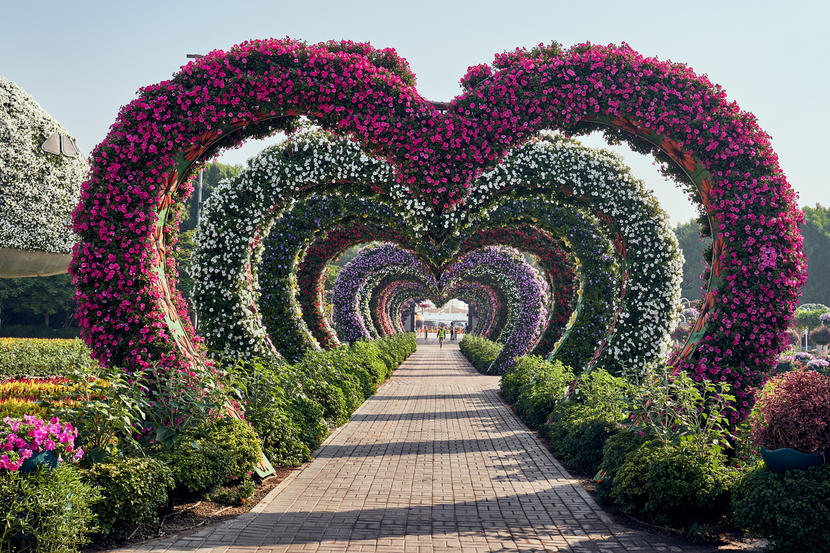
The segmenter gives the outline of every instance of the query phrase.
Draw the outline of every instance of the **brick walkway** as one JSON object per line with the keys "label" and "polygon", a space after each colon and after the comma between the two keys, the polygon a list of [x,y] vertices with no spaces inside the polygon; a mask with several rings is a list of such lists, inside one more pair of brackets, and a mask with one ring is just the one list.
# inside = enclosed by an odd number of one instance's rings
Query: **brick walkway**
{"label": "brick walkway", "polygon": [[453,342],[440,351],[435,343],[419,345],[418,351],[396,371],[392,378],[352,416],[352,420],[330,436],[311,463],[275,488],[254,510],[235,519],[185,535],[149,542],[129,551],[272,552],[414,552],[567,551],[611,553],[635,551],[709,552],[711,548],[686,545],[670,538],[633,531],[616,525],[503,403],[498,394],[498,377],[481,376],[469,365]]}

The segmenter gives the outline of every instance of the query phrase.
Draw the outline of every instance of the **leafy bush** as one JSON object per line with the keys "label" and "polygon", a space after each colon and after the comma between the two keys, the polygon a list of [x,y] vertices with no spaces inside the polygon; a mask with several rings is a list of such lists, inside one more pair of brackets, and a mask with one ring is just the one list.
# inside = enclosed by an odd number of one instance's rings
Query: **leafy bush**
{"label": "leafy bush", "polygon": [[42,377],[63,376],[73,369],[89,371],[97,367],[97,363],[92,359],[89,351],[80,339],[46,339],[24,338],[0,338],[0,380],[25,377]]}
{"label": "leafy bush", "polygon": [[255,490],[254,484],[251,478],[245,477],[238,485],[229,487],[221,487],[209,495],[210,500],[224,505],[237,506],[244,504],[253,494]]}
{"label": "leafy bush", "polygon": [[812,329],[821,325],[821,316],[830,311],[827,305],[820,304],[805,304],[800,306],[796,311],[793,318],[793,327],[803,330],[806,329]]}
{"label": "leafy bush", "polygon": [[474,367],[481,372],[486,372],[489,367],[498,356],[502,349],[502,345],[477,335],[467,334],[463,338],[459,343],[459,347],[461,351]]}
{"label": "leafy bush", "polygon": [[788,552],[793,551],[826,551],[830,540],[830,527],[827,523],[830,518],[830,464],[803,470],[795,470],[779,473],[770,472],[761,462],[743,474],[734,487],[732,501],[732,520],[737,527],[770,539],[774,551]]}
{"label": "leafy bush", "polygon": [[598,369],[580,377],[568,399],[558,403],[551,413],[543,431],[554,454],[569,466],[588,474],[596,473],[602,460],[604,447],[607,440],[618,432],[622,421],[625,417],[627,405],[625,399],[630,387],[624,379],[615,377],[606,371]]}
{"label": "leafy bush", "polygon": [[145,417],[150,409],[141,387],[125,373],[118,369],[107,369],[101,368],[96,379],[79,369],[68,371],[65,384],[48,400],[55,415],[74,424],[78,431],[78,445],[85,450],[84,464],[88,465],[112,456],[122,456],[137,452],[140,448],[134,437],[145,427]]}
{"label": "leafy bush", "polygon": [[415,351],[417,345],[415,333],[410,332],[390,336],[382,338],[373,342],[378,351],[378,355],[385,363],[390,373]]}
{"label": "leafy bush", "polygon": [[200,493],[212,490],[221,485],[235,479],[244,477],[255,468],[262,456],[259,440],[247,421],[226,417],[192,430],[185,434],[171,451],[161,453],[161,457],[169,463],[177,487],[184,488],[193,493]]}
{"label": "leafy bush", "polygon": [[676,371],[667,365],[647,368],[634,400],[630,416],[632,426],[666,445],[682,442],[697,448],[702,456],[708,455],[711,449],[721,450],[729,447],[732,437],[729,415],[735,412],[735,398],[731,393],[731,387],[725,382],[716,383],[706,379],[696,383],[685,371]]}
{"label": "leafy bush", "polygon": [[569,385],[573,382],[575,377],[572,369],[564,365],[559,361],[548,361],[536,356],[523,358],[515,365],[516,379],[522,382],[515,404],[516,410],[521,419],[531,428],[538,428],[544,423],[558,401],[564,398]]}
{"label": "leafy bush", "polygon": [[229,371],[230,383],[241,395],[245,408],[245,416],[262,440],[262,449],[269,461],[276,466],[297,466],[310,459],[310,450],[308,444],[303,442],[298,422],[289,411],[289,402],[288,395],[296,396],[300,394],[294,372],[286,365],[257,361],[235,367]]}
{"label": "leafy bush", "polygon": [[751,438],[755,444],[770,449],[786,447],[797,449],[810,453],[816,453],[830,447],[830,377],[811,370],[809,371],[792,371],[775,377],[769,380],[759,395],[751,417],[752,429]]}
{"label": "leafy bush", "polygon": [[820,345],[825,345],[830,344],[830,329],[826,326],[822,326],[811,331],[809,335],[809,340],[814,343]]}
{"label": "leafy bush", "polygon": [[624,429],[607,439],[602,451],[602,457],[595,480],[597,484],[597,490],[598,498],[603,502],[611,500],[612,485],[617,474],[630,455],[632,455],[644,445],[647,440],[641,433]]}
{"label": "leafy bush", "polygon": [[636,516],[644,516],[659,523],[687,523],[700,520],[702,516],[715,519],[725,512],[732,480],[731,473],[723,464],[721,454],[714,448],[703,452],[691,442],[668,444],[653,440],[633,452],[626,454],[624,462],[613,477],[611,495],[615,502],[623,511]]}
{"label": "leafy bush", "polygon": [[168,491],[174,487],[174,481],[171,469],[161,462],[150,457],[140,458],[134,457],[112,460],[105,463],[97,463],[85,473],[86,479],[101,488],[102,496],[93,506],[96,516],[99,533],[103,535],[122,535],[133,527],[143,523],[158,523],[158,509],[168,501]]}
{"label": "leafy bush", "polygon": [[73,553],[81,546],[88,542],[88,535],[95,530],[92,505],[99,497],[97,490],[82,480],[76,468],[65,463],[54,470],[38,470],[25,475],[17,471],[0,471],[0,534],[0,551],[31,551],[39,553]]}

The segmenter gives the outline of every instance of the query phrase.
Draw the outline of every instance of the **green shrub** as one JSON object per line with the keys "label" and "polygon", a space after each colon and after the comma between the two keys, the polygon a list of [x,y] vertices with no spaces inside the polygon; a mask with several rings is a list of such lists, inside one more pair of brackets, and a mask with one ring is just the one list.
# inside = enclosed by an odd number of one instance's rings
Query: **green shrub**
{"label": "green shrub", "polygon": [[299,377],[292,368],[285,364],[257,361],[234,367],[228,371],[231,386],[240,393],[245,409],[245,416],[260,438],[264,454],[274,466],[298,466],[310,458],[309,446],[303,442],[299,426],[289,412],[289,402],[287,395],[296,396],[301,394],[298,385]]}
{"label": "green shrub", "polygon": [[245,421],[233,418],[225,417],[184,434],[172,451],[162,453],[162,457],[170,464],[176,486],[187,490],[192,493],[201,493],[209,491],[236,478],[242,478],[255,468],[262,455],[259,440],[250,425]]}
{"label": "green shrub", "polygon": [[573,404],[569,407],[557,408],[550,414],[549,423],[543,427],[543,435],[547,438],[551,451],[564,463],[569,467],[592,476],[598,471],[603,457],[603,449],[607,441],[619,431],[619,422],[606,415],[593,412],[580,405]]}
{"label": "green shrub", "polygon": [[371,389],[367,397],[375,393],[379,385],[382,384],[391,373],[386,364],[380,357],[378,348],[374,343],[361,340],[351,345],[350,349],[351,353],[355,356],[360,366],[365,369],[371,378]]}
{"label": "green shrub", "polygon": [[602,502],[609,501],[613,483],[617,474],[630,455],[639,450],[647,440],[639,433],[628,430],[623,430],[608,438],[603,448],[602,458],[596,479],[598,497]]}
{"label": "green shrub", "polygon": [[773,551],[789,552],[794,551],[808,552],[817,551],[826,551],[830,542],[830,465],[825,465],[804,470],[794,470],[781,473],[771,472],[761,462],[741,476],[735,485],[732,500],[732,518],[735,525],[756,535],[770,538]]}
{"label": "green shrub", "polygon": [[722,455],[715,449],[703,452],[693,443],[665,444],[655,440],[647,443],[627,456],[613,479],[611,497],[623,511],[636,516],[643,516],[658,523],[674,523],[685,524],[703,519],[716,519],[725,512],[733,479],[729,470],[724,466]]}
{"label": "green shrub", "polygon": [[[500,382],[500,387],[502,395],[509,404],[514,405],[518,399],[522,391],[529,386],[531,377],[536,371],[543,360],[542,357],[529,355],[517,359],[515,364],[505,372]],[[462,342],[468,338],[465,337]]]}
{"label": "green shrub", "polygon": [[523,383],[515,403],[516,410],[521,419],[531,428],[538,428],[544,424],[557,402],[564,398],[568,387],[574,380],[574,374],[571,368],[565,366],[559,361],[548,361],[541,358],[531,358],[517,363],[516,371],[525,375],[519,377]]}
{"label": "green shrub", "polygon": [[168,501],[168,491],[173,488],[174,482],[171,469],[163,463],[153,458],[137,458],[133,457],[96,464],[85,472],[85,477],[101,489],[102,497],[93,506],[96,516],[98,532],[103,535],[123,535],[138,524],[158,522],[158,509]]}
{"label": "green shrub", "polygon": [[80,369],[86,371],[92,371],[98,364],[92,359],[89,351],[80,339],[1,338],[0,339],[0,380],[11,378],[65,376],[71,369]]}
{"label": "green shrub", "polygon": [[73,553],[81,546],[88,542],[88,535],[95,530],[92,505],[99,497],[98,491],[92,486],[82,481],[77,469],[66,462],[54,470],[40,470],[27,474],[4,470],[0,471],[0,539],[0,551],[29,551],[39,553]]}
{"label": "green shrub", "polygon": [[603,455],[603,449],[607,440],[618,432],[620,423],[624,419],[627,405],[626,396],[630,387],[624,379],[616,377],[603,370],[597,369],[581,376],[567,400],[558,403],[549,415],[548,422],[543,431],[554,454],[567,465],[580,471],[592,475],[598,471]]}
{"label": "green shrub", "polygon": [[389,373],[399,366],[408,356],[415,351],[417,344],[415,334],[410,332],[410,333],[397,334],[379,339],[373,342],[377,349],[379,358],[386,364]]}
{"label": "green shrub", "polygon": [[467,334],[459,343],[459,347],[461,351],[474,367],[481,372],[486,372],[489,367],[498,356],[502,348],[502,345],[477,335]]}
{"label": "green shrub", "polygon": [[299,430],[299,436],[302,442],[312,451],[316,450],[328,434],[329,428],[323,418],[323,409],[318,402],[306,397],[297,397],[290,402],[288,408],[288,413],[292,420]]}

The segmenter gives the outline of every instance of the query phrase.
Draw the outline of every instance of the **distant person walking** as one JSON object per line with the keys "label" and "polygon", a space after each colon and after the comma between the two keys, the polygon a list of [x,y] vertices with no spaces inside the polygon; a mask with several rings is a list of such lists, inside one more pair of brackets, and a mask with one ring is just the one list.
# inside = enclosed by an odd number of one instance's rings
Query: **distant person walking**
{"label": "distant person walking", "polygon": [[438,328],[437,335],[439,343],[439,348],[442,349],[445,336],[445,329],[443,326]]}
{"label": "distant person walking", "polygon": [[452,326],[450,330],[450,337],[451,341],[454,341],[456,338],[456,327],[454,326]]}

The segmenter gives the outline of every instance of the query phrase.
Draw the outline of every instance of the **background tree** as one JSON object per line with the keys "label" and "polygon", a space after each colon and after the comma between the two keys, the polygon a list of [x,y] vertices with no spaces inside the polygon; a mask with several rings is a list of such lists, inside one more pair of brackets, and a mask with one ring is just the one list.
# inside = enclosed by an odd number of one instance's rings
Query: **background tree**
{"label": "background tree", "polygon": [[830,304],[830,208],[816,204],[816,207],[804,207],[805,217],[805,222],[801,229],[804,239],[804,249],[808,262],[808,279],[802,291],[801,303],[815,303]]}
{"label": "background tree", "polygon": [[683,277],[681,288],[681,296],[691,300],[702,299],[702,289],[703,283],[701,276],[704,270],[708,265],[708,261],[704,261],[704,252],[710,252],[711,240],[708,236],[701,236],[699,220],[693,219],[687,222],[678,224],[674,229],[678,242],[684,256]]}

